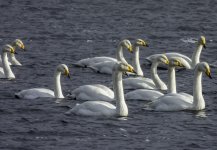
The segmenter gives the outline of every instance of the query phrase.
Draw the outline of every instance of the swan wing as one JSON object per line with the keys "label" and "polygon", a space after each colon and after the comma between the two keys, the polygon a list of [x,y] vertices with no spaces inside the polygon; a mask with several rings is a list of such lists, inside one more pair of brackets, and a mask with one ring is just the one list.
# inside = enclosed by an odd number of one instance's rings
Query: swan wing
{"label": "swan wing", "polygon": [[167,94],[158,98],[158,99],[150,103],[148,107],[157,111],[179,111],[189,109],[193,108],[192,107],[192,103],[193,101],[189,100],[192,98],[186,97],[187,96],[181,94],[177,94],[171,93],[172,94]]}
{"label": "swan wing", "polygon": [[125,89],[154,89],[156,88],[154,83],[153,80],[152,80],[148,78],[143,78],[137,77],[139,78],[129,78],[123,79],[124,90]]}
{"label": "swan wing", "polygon": [[79,105],[77,105],[66,113],[68,114],[73,113],[78,115],[91,116],[114,116],[116,113],[116,107],[113,105],[107,102],[101,101],[89,101],[85,102]]}
{"label": "swan wing", "polygon": [[158,91],[152,90],[143,89],[139,89],[137,90],[136,90],[129,92],[125,94],[125,98],[128,100],[147,100],[151,101],[155,100],[161,96],[165,95],[164,94]]}
{"label": "swan wing", "polygon": [[81,66],[91,66],[97,63],[103,62],[106,61],[112,61],[116,62],[117,60],[115,58],[109,57],[92,57],[94,58],[89,58],[83,59],[77,62],[76,65]]}
{"label": "swan wing", "polygon": [[17,98],[26,99],[35,99],[41,97],[54,97],[54,92],[48,89],[42,88],[33,88],[31,89],[23,90],[17,93],[15,93],[15,95]]}
{"label": "swan wing", "polygon": [[113,101],[114,99],[114,92],[112,90],[105,86],[97,84],[93,85],[84,85],[79,87],[71,92],[71,96],[70,97],[75,99],[82,100],[92,100],[90,101],[96,100],[109,101]]}

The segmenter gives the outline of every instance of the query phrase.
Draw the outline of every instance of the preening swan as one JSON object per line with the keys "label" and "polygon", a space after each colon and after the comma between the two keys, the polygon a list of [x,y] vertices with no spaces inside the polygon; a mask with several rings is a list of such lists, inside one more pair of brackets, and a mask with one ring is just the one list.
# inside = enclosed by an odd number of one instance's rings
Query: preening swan
{"label": "preening swan", "polygon": [[193,97],[190,97],[182,94],[176,93],[167,94],[163,96],[158,98],[157,100],[150,103],[149,102],[148,108],[151,109],[158,111],[172,111],[191,110],[201,110],[205,108],[205,102],[202,93],[202,85],[201,81],[202,79],[202,75],[203,71],[210,79],[211,77],[210,68],[208,64],[205,62],[200,62],[202,63],[198,63],[195,67],[194,73],[193,92]]}
{"label": "preening swan", "polygon": [[15,97],[17,98],[26,99],[35,99],[41,97],[45,97],[60,98],[64,98],[63,94],[62,93],[61,85],[60,80],[61,74],[63,74],[68,77],[70,78],[69,71],[68,67],[64,64],[59,64],[61,65],[58,65],[54,74],[54,91],[50,90],[51,89],[39,88],[35,88],[19,91],[21,92],[15,93]]}
{"label": "preening swan", "polygon": [[0,73],[0,78],[15,79],[15,76],[11,69],[11,68],[8,61],[7,53],[13,53],[14,55],[15,51],[13,47],[9,45],[5,45],[2,50],[2,55],[1,53],[2,61],[3,69],[0,69],[1,70]]}
{"label": "preening swan", "polygon": [[[11,45],[14,49],[15,50],[17,49],[15,48],[20,48],[20,49],[25,51],[26,50],[24,45],[22,41],[19,39],[17,39],[13,41]],[[14,54],[10,53],[9,58],[8,62],[9,60],[9,65],[17,65],[21,66],[22,65],[16,58]],[[2,66],[2,61],[0,58],[0,66]]]}
{"label": "preening swan", "polygon": [[[191,58],[188,57],[182,54],[173,52],[171,53],[165,53],[165,54],[168,58],[173,57],[181,57],[187,61],[190,67],[190,69],[195,69],[193,68],[197,65],[196,64],[200,62],[200,55],[203,48],[203,47],[206,48],[206,40],[204,36],[201,36],[198,41],[198,46],[193,53]],[[156,54],[152,55],[146,58],[147,60],[151,62],[152,59],[160,55],[161,54]]]}
{"label": "preening swan", "polygon": [[[172,57],[169,59],[168,76],[168,88],[167,93],[176,93],[176,86],[175,71],[175,67],[185,67],[185,65],[186,61],[183,58],[179,57]],[[139,89],[132,91],[125,94],[125,98],[128,100],[147,100],[151,101],[155,100],[159,97],[164,95],[164,94],[160,92],[155,90],[142,89]]]}
{"label": "preening swan", "polygon": [[116,51],[116,59],[111,57],[96,57],[83,59],[72,65],[74,65],[82,67],[93,66],[94,64],[101,63],[105,61],[109,61],[114,62],[120,61],[124,63],[126,63],[128,62],[124,59],[123,54],[123,48],[126,48],[132,53],[133,50],[130,41],[125,39],[120,42]]}
{"label": "preening swan", "polygon": [[123,79],[124,89],[154,89],[167,90],[167,86],[166,85],[159,77],[157,73],[157,68],[158,64],[163,63],[168,65],[169,64],[169,60],[168,59],[164,54],[160,54],[159,56],[152,59],[153,62],[151,68],[151,77],[152,79],[142,77],[132,78],[134,77]]}
{"label": "preening swan", "polygon": [[68,97],[73,99],[80,100],[93,100],[91,101],[95,100],[110,101],[114,101],[114,92],[109,88],[103,85],[98,84],[95,84],[91,85],[84,85],[77,88],[72,91]]}
{"label": "preening swan", "polygon": [[125,72],[134,72],[133,68],[130,66],[126,64],[122,63],[116,63],[113,67],[113,81],[114,85],[113,86],[116,102],[116,107],[110,103],[103,101],[88,101],[76,106],[67,112],[68,114],[73,113],[78,114],[76,115],[95,116],[119,116],[123,117],[128,116],[128,108],[125,101],[124,96],[123,86],[122,81],[122,73]]}

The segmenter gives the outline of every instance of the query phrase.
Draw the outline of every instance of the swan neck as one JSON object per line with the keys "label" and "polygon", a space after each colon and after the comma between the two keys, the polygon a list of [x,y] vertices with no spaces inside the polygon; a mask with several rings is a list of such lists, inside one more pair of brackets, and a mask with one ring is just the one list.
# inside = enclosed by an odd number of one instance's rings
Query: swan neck
{"label": "swan neck", "polygon": [[2,63],[4,72],[6,78],[13,79],[15,78],[15,76],[12,71],[8,61],[7,52],[3,52],[2,55],[2,61],[3,59]]}
{"label": "swan neck", "polygon": [[197,70],[199,69],[195,69],[194,75],[193,90],[193,106],[195,110],[200,110],[205,108],[205,103],[202,93],[202,72],[200,71]]}
{"label": "swan neck", "polygon": [[192,57],[192,67],[195,67],[197,63],[198,64],[200,61],[200,55],[203,48],[203,45],[199,44],[196,50],[193,52]]}
{"label": "swan neck", "polygon": [[61,72],[57,71],[56,71],[54,75],[54,81],[55,79],[54,84],[55,84],[54,91],[55,98],[64,98],[63,93],[62,95],[62,90],[60,80],[61,76]]}
{"label": "swan neck", "polygon": [[151,77],[153,81],[154,82],[157,89],[165,90],[166,86],[164,82],[160,79],[157,73],[157,68],[159,64],[159,62],[155,61],[152,63],[151,70]]}
{"label": "swan neck", "polygon": [[15,54],[11,53],[10,54],[9,56],[11,57],[9,57],[12,65],[21,65],[21,63],[16,59]]}
{"label": "swan neck", "polygon": [[175,71],[175,67],[169,66],[168,71],[168,93],[177,93],[176,88],[176,78]]}
{"label": "swan neck", "polygon": [[120,45],[119,45],[116,52],[116,58],[117,60],[122,62],[126,64],[128,64],[123,55],[123,47]]}
{"label": "swan neck", "polygon": [[118,71],[113,71],[113,88],[116,101],[116,112],[117,116],[128,116],[128,108],[125,101],[124,97],[124,93],[122,79],[122,72]]}
{"label": "swan neck", "polygon": [[135,71],[136,71],[139,76],[143,76],[143,72],[140,65],[139,54],[139,46],[133,46],[135,47],[134,50],[134,55],[132,61],[132,66],[133,66]]}

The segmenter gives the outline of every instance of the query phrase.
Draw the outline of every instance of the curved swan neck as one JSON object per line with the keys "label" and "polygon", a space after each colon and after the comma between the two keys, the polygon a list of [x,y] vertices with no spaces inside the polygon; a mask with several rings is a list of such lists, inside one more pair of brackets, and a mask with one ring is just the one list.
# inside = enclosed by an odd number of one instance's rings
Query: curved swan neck
{"label": "curved swan neck", "polygon": [[153,81],[155,84],[156,88],[163,90],[165,90],[166,85],[165,84],[159,77],[157,73],[157,69],[159,62],[155,61],[154,61],[151,66],[151,77]]}
{"label": "curved swan neck", "polygon": [[122,62],[126,64],[128,64],[123,55],[123,48],[119,43],[116,53],[116,58],[117,60]]}
{"label": "curved swan neck", "polygon": [[118,71],[113,71],[113,84],[114,82],[113,87],[114,93],[116,101],[116,112],[117,116],[123,116],[121,117],[128,116],[128,108],[125,101],[124,97],[124,93],[122,79],[122,72]]}
{"label": "curved swan neck", "polygon": [[10,52],[10,56],[11,64],[14,65],[20,65],[21,67],[21,63],[16,59],[15,54],[11,53]]}
{"label": "curved swan neck", "polygon": [[192,57],[192,67],[195,67],[196,64],[200,62],[200,55],[203,48],[203,45],[199,44],[196,50],[193,52]]}
{"label": "curved swan neck", "polygon": [[5,76],[5,78],[14,79],[15,77],[14,73],[12,71],[8,61],[7,52],[3,52],[2,55],[2,63]]}
{"label": "curved swan neck", "polygon": [[175,67],[171,66],[169,66],[168,71],[168,93],[177,93],[176,88],[176,78],[175,71]]}
{"label": "curved swan neck", "polygon": [[62,93],[61,83],[60,82],[61,72],[57,71],[55,71],[54,78],[55,82],[54,80],[55,87],[54,88],[54,92],[55,98],[64,98],[64,97]]}
{"label": "curved swan neck", "polygon": [[139,56],[139,46],[135,46],[134,44],[134,55],[132,61],[132,65],[139,76],[143,76],[143,72],[140,65]]}
{"label": "curved swan neck", "polygon": [[202,93],[202,73],[200,70],[199,72],[197,68],[195,68],[194,75],[193,90],[193,106],[195,110],[200,110],[205,108],[205,103]]}

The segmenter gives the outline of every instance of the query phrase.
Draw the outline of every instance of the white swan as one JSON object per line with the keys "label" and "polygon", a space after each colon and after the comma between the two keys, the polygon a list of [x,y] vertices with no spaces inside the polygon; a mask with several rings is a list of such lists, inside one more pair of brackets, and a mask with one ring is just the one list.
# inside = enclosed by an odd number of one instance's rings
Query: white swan
{"label": "white swan", "polygon": [[[204,36],[201,36],[198,41],[198,45],[197,49],[193,52],[192,57],[190,58],[182,54],[173,52],[169,53],[165,53],[165,54],[168,58],[176,56],[174,57],[181,57],[187,61],[190,67],[190,69],[194,69],[195,65],[200,62],[200,55],[203,48],[203,47],[206,48],[206,40]],[[156,54],[149,56],[145,59],[151,62],[151,60],[160,55],[161,54]]]}
{"label": "white swan", "polygon": [[132,78],[134,77],[127,78],[123,80],[124,85],[124,89],[154,89],[167,90],[167,86],[166,85],[159,77],[157,73],[157,68],[158,64],[162,63],[167,64],[169,63],[169,61],[167,57],[163,54],[162,54],[157,57],[156,57],[152,60],[153,62],[151,68],[151,77],[152,79],[142,77]]}
{"label": "white swan", "polygon": [[73,113],[78,114],[76,115],[95,116],[119,116],[123,117],[128,116],[128,108],[125,101],[124,96],[123,86],[122,81],[122,73],[127,71],[128,72],[134,72],[133,68],[130,66],[126,64],[122,63],[117,63],[113,68],[113,80],[114,86],[113,86],[115,94],[116,103],[116,107],[110,103],[103,101],[88,101],[76,106],[67,112],[68,114]]}
{"label": "white swan", "polygon": [[59,64],[61,65],[58,65],[54,74],[54,82],[55,88],[54,86],[54,91],[50,90],[51,89],[39,88],[35,88],[19,91],[21,92],[15,93],[15,97],[17,98],[24,99],[35,99],[41,97],[45,97],[60,98],[64,98],[63,94],[62,93],[61,85],[60,80],[61,74],[63,74],[70,78],[69,71],[68,67],[64,64]]}
{"label": "white swan", "polygon": [[15,79],[15,76],[11,69],[11,68],[8,61],[7,53],[9,53],[9,52],[14,54],[15,52],[14,48],[13,47],[9,45],[5,45],[2,50],[2,52],[1,56],[3,61],[2,62],[3,68],[0,69],[1,70],[0,73],[0,78]]}
{"label": "white swan", "polygon": [[212,78],[210,73],[210,69],[209,65],[205,62],[200,62],[202,63],[198,63],[195,67],[194,75],[193,90],[193,96],[191,97],[187,96],[182,94],[176,93],[167,94],[163,96],[158,98],[157,100],[150,103],[149,102],[148,108],[151,109],[158,111],[172,111],[191,110],[201,110],[205,108],[205,102],[202,93],[202,85],[201,81],[202,79],[202,75],[203,71],[209,78]]}
{"label": "white swan", "polygon": [[126,63],[128,62],[124,59],[123,54],[123,48],[125,48],[125,47],[132,53],[133,50],[130,41],[125,39],[120,42],[116,51],[116,59],[111,57],[96,57],[83,59],[79,61],[77,61],[79,62],[72,64],[77,66],[84,67],[93,66],[94,64],[101,63],[105,61],[109,61],[114,62],[120,61],[124,63]]}
{"label": "white swan", "polygon": [[91,100],[91,101],[95,100],[110,101],[114,101],[114,92],[109,88],[103,85],[98,84],[95,84],[91,85],[84,85],[79,87],[75,89],[71,92],[70,91],[70,95],[68,95],[68,97],[73,99],[80,100]]}
{"label": "white swan", "polygon": [[[14,49],[15,50],[17,49],[15,48],[20,48],[20,49],[25,51],[26,50],[24,45],[22,41],[19,39],[17,39],[13,41],[11,45]],[[13,53],[10,53],[8,61],[9,61],[9,65],[16,65],[21,66],[22,64],[18,61]],[[2,66],[2,60],[0,57],[0,66]]]}
{"label": "white swan", "polygon": [[[183,58],[179,57],[172,57],[169,59],[168,76],[168,88],[167,93],[176,93],[176,84],[175,71],[175,67],[185,67],[186,63],[186,62]],[[132,91],[125,94],[125,98],[128,100],[146,100],[151,101],[155,100],[159,97],[164,95],[163,93],[155,90],[142,89],[138,89],[133,91]]]}

